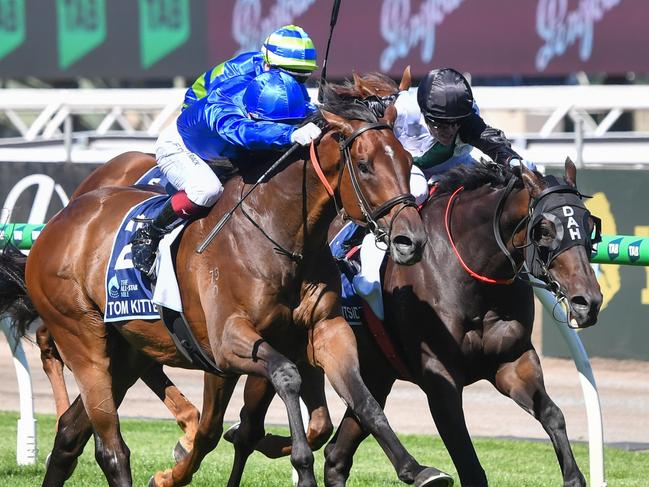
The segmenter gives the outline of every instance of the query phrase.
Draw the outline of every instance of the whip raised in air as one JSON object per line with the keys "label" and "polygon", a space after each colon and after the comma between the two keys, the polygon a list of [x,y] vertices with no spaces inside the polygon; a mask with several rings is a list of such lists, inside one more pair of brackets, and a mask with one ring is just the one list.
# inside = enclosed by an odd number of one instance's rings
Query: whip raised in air
{"label": "whip raised in air", "polygon": [[335,0],[332,9],[332,13],[330,23],[330,30],[325,53],[325,57],[323,62],[320,81],[319,84],[318,96],[318,100],[321,104],[323,100],[323,90],[324,84],[326,80],[326,73],[327,63],[331,41],[334,27],[337,21],[338,14],[340,6],[341,0]]}

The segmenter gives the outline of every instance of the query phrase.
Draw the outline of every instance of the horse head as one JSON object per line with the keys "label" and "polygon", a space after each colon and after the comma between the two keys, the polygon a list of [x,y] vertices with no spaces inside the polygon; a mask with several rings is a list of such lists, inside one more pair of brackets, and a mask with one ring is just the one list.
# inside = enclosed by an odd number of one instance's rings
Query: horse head
{"label": "horse head", "polygon": [[600,221],[588,211],[576,186],[576,168],[572,160],[566,159],[563,182],[552,176],[542,177],[522,166],[522,179],[530,195],[529,212],[529,222],[527,226],[527,240],[529,245],[526,251],[526,260],[529,271],[535,276],[543,280],[558,297],[566,300],[571,315],[579,327],[587,327],[596,323],[602,300],[602,293],[590,264],[591,245],[600,240]]}
{"label": "horse head", "polygon": [[327,123],[319,148],[319,154],[326,154],[330,163],[328,167],[335,182],[335,201],[345,212],[347,217],[369,228],[379,240],[388,245],[392,258],[399,264],[414,264],[420,260],[427,238],[413,198],[409,191],[409,175],[412,159],[395,137],[392,128],[396,115],[395,107],[388,107],[384,117],[379,118],[367,105],[348,103],[347,98],[339,95],[332,89],[325,88],[325,101],[321,112]]}
{"label": "horse head", "polygon": [[599,239],[599,220],[587,210],[576,187],[576,171],[573,162],[567,161],[563,180],[551,175],[543,176],[522,166],[518,169],[507,166],[485,165],[460,166],[445,173],[439,180],[436,194],[440,198],[449,194],[447,204],[431,205],[446,229],[437,228],[443,225],[435,222],[427,224],[447,234],[452,249],[464,270],[476,280],[492,284],[511,284],[517,277],[528,280],[522,268],[525,263],[527,272],[544,283],[545,287],[566,303],[572,316],[580,328],[595,324],[603,297],[590,263],[591,245]]}

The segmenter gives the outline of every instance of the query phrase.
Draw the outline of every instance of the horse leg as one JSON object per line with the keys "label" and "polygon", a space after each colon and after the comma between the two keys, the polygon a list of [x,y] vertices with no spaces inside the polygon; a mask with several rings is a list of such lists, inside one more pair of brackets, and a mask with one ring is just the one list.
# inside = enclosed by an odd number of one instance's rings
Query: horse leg
{"label": "horse leg", "polygon": [[[333,438],[325,448],[325,465],[324,469],[325,485],[329,487],[341,487],[345,485],[350,473],[353,463],[353,456],[364,439],[368,437],[368,432],[364,430],[351,409],[347,408],[344,416]],[[370,392],[383,410],[385,403],[394,381],[393,375],[390,371],[390,367],[381,370],[381,363],[370,361],[375,373],[369,374],[361,368],[363,379]]]}
{"label": "horse leg", "polygon": [[72,474],[76,466],[77,459],[81,454],[88,440],[92,434],[92,427],[81,400],[78,395],[70,407],[59,417],[57,430],[53,447],[46,463],[46,471],[42,486],[55,486],[62,485]]}
{"label": "horse leg", "polygon": [[[319,450],[333,433],[333,427],[326,402],[326,397],[324,393],[324,376],[321,369],[303,363],[298,365],[302,382],[300,395],[309,413],[309,421],[306,432],[307,441],[312,450]],[[255,444],[254,449],[260,452],[269,458],[278,458],[290,455],[292,447],[290,436],[282,436],[267,433]],[[264,382],[274,391],[268,382],[261,378],[250,376],[246,384],[246,390],[249,382],[254,381],[257,388],[261,387],[259,383]],[[229,430],[232,440],[238,432],[238,426]],[[262,411],[265,417],[266,411]]]}
{"label": "horse leg", "polygon": [[[333,430],[333,426],[327,405],[325,393],[324,375],[322,369],[314,367],[306,363],[298,365],[302,379],[302,384],[300,394],[309,413],[309,421],[306,433],[307,440],[312,450],[317,450],[321,448],[331,436]],[[290,449],[283,450],[288,454]]]}
{"label": "horse leg", "polygon": [[449,372],[436,358],[428,356],[424,363],[423,377],[419,384],[427,397],[429,408],[441,438],[456,468],[463,487],[486,487],[488,483],[486,475],[481,465],[468,431],[462,405],[462,386],[452,380]]}
{"label": "horse leg", "polygon": [[204,373],[204,382],[203,406],[194,440],[193,448],[173,468],[160,472],[156,472],[149,482],[149,487],[166,487],[190,484],[193,475],[198,469],[205,455],[216,448],[223,431],[223,419],[226,408],[238,380],[238,376],[221,377],[208,373]]}
{"label": "horse leg", "polygon": [[526,352],[515,361],[502,364],[497,371],[493,382],[496,388],[504,395],[512,398],[515,402],[539,421],[549,436],[554,448],[561,470],[565,487],[586,487],[586,481],[576,462],[567,436],[565,420],[561,411],[548,395],[545,389],[542,371],[538,356],[532,348]]}
{"label": "horse leg", "polygon": [[363,428],[375,437],[393,465],[400,480],[418,486],[443,486],[452,485],[452,477],[432,467],[427,468],[419,464],[407,451],[391,428],[380,406],[370,393],[361,379],[355,338],[350,326],[342,317],[319,321],[310,335],[311,344],[309,351],[314,361],[323,368],[332,386],[358,418]]}
{"label": "horse leg", "polygon": [[240,485],[246,462],[255,449],[255,445],[264,435],[264,419],[269,406],[275,394],[275,390],[267,379],[261,377],[247,376],[244,392],[244,405],[240,412],[240,422],[236,428],[228,430],[228,441],[233,442],[235,453],[231,472],[228,482],[228,487],[234,487]]}
{"label": "horse leg", "polygon": [[[72,474],[78,457],[82,452],[93,431],[93,421],[79,395],[59,420],[59,425],[56,435],[54,445],[43,482],[44,486],[61,485]],[[120,359],[110,361],[110,372],[114,378],[112,382],[112,395],[117,408],[121,403],[129,387],[136,381],[141,370],[150,365],[151,361],[142,355],[124,346],[124,342],[119,343],[120,339],[116,334],[115,339],[118,343],[114,344],[112,356]],[[100,450],[105,443],[95,435],[96,460],[105,472],[110,485],[130,485],[130,470],[126,472],[127,475],[119,476],[111,473],[111,463],[116,463],[112,458],[105,462],[106,454]],[[84,379],[77,378],[81,387],[85,383]],[[72,367],[77,370],[76,362],[73,358]],[[99,411],[98,415],[102,417],[106,411]],[[105,404],[101,404],[97,407],[106,409]],[[87,396],[94,396],[92,390]],[[104,463],[110,464],[104,469]]]}
{"label": "horse leg", "polygon": [[42,355],[40,355],[43,369],[51,384],[55,405],[57,420],[67,410],[70,405],[69,398],[64,376],[64,366],[56,348],[56,346],[46,326],[42,325],[36,330],[36,341]]}
{"label": "horse leg", "polygon": [[258,334],[249,321],[243,318],[235,318],[229,322],[223,335],[230,340],[221,347],[228,352],[225,358],[232,367],[245,373],[262,376],[270,381],[275,390],[286,406],[292,442],[290,461],[298,474],[298,487],[305,487],[315,486],[316,482],[313,467],[314,459],[313,454],[308,444],[302,421],[299,399],[301,384],[301,378],[297,366],[276,350]]}
{"label": "horse leg", "polygon": [[175,418],[178,425],[184,433],[172,451],[175,462],[179,462],[192,449],[195,435],[197,430],[200,416],[198,409],[192,404],[168,377],[164,372],[162,365],[156,364],[140,376],[143,381],[162,401]]}

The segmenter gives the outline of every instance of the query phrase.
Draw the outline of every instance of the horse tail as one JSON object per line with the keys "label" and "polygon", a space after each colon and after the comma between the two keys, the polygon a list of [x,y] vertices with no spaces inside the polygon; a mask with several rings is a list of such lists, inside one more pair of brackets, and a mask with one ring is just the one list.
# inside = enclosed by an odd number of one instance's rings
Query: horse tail
{"label": "horse tail", "polygon": [[25,336],[28,325],[39,316],[27,293],[25,282],[25,273],[26,257],[15,246],[8,244],[0,254],[0,315],[5,315],[11,318],[12,323],[12,327],[20,337]]}

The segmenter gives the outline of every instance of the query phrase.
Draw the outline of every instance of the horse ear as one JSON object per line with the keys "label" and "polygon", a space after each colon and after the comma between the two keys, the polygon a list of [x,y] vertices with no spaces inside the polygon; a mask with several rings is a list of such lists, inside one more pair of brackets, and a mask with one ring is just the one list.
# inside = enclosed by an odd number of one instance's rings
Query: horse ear
{"label": "horse ear", "polygon": [[541,193],[543,189],[540,183],[540,179],[532,170],[528,169],[526,165],[521,163],[520,166],[521,176],[525,186],[529,193],[532,198],[536,197]]}
{"label": "horse ear", "polygon": [[399,85],[399,91],[404,91],[409,89],[411,85],[411,70],[410,65],[407,65],[403,73],[402,78]]}
{"label": "horse ear", "polygon": [[358,94],[362,97],[369,96],[375,94],[374,90],[372,88],[367,86],[364,80],[358,74],[354,72],[353,75],[354,85],[356,89]]}
{"label": "horse ear", "polygon": [[327,122],[327,124],[333,128],[337,132],[341,133],[345,137],[349,136],[353,131],[353,129],[346,119],[327,111],[321,109],[321,113]]}
{"label": "horse ear", "polygon": [[397,117],[397,111],[396,107],[392,104],[386,108],[383,118],[383,120],[389,125],[393,127]]}
{"label": "horse ear", "polygon": [[571,186],[576,187],[576,180],[577,182],[576,173],[576,167],[572,160],[568,156],[565,161],[565,179]]}

